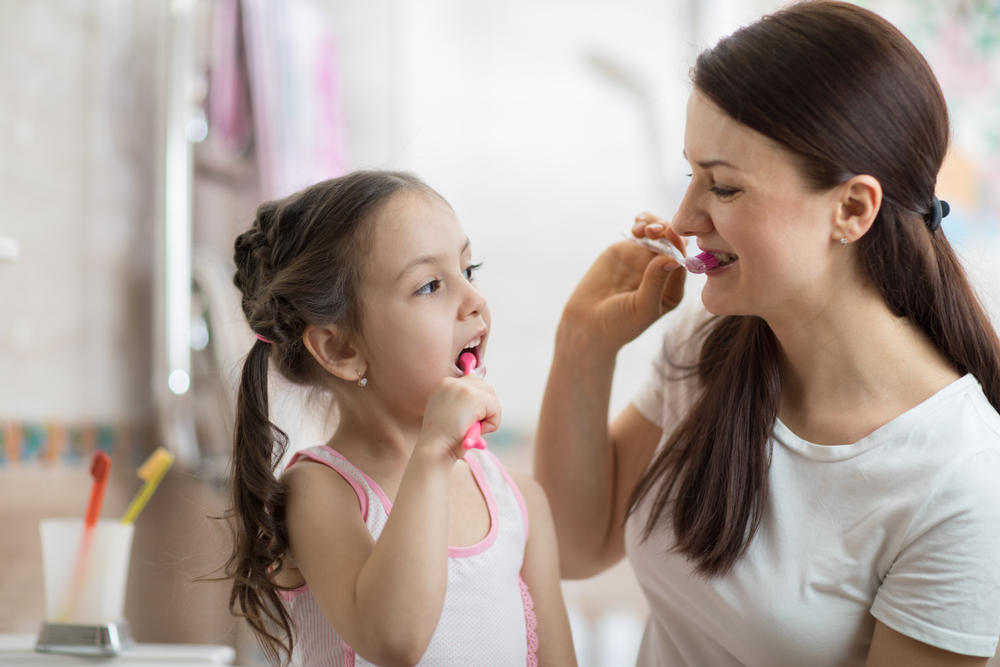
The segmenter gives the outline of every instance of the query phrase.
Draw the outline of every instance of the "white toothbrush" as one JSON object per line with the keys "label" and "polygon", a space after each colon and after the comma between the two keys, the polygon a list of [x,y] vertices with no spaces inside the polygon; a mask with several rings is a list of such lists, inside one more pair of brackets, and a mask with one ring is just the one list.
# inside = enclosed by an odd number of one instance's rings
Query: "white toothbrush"
{"label": "white toothbrush", "polygon": [[[678,249],[668,241],[661,239],[637,238],[630,233],[624,232],[623,237],[632,242],[658,254],[664,254],[670,257],[690,272],[698,274],[704,273],[711,268],[718,266],[718,260],[709,253],[702,253],[695,257],[684,257]],[[707,258],[702,256],[707,254]]]}

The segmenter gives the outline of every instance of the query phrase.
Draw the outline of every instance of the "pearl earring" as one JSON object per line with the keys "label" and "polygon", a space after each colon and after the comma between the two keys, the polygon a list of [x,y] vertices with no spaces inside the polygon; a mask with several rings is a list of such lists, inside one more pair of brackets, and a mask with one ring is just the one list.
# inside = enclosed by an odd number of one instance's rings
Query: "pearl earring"
{"label": "pearl earring", "polygon": [[848,246],[848,241],[845,236],[840,239],[841,246],[842,245],[846,250],[847,244]]}

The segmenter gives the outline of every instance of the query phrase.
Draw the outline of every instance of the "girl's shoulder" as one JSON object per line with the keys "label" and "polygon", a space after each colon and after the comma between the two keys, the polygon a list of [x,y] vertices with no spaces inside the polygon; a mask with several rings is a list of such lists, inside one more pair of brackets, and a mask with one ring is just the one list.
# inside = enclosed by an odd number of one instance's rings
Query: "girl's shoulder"
{"label": "girl's shoulder", "polygon": [[[308,512],[311,516],[318,511],[345,513],[367,525],[371,532],[380,533],[391,507],[391,503],[379,486],[366,474],[337,451],[326,445],[301,450],[295,453],[280,477],[286,491],[288,511]],[[325,500],[318,503],[317,496],[322,496]],[[302,501],[298,505],[294,502],[297,498]],[[318,505],[322,510],[316,509],[311,505]]]}

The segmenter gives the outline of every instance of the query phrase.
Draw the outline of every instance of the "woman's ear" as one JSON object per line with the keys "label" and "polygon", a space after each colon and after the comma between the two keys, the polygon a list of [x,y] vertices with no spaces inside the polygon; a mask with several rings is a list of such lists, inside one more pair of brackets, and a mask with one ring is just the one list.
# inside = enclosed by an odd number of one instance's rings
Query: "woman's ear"
{"label": "woman's ear", "polygon": [[319,364],[332,375],[348,381],[355,382],[365,375],[367,368],[367,363],[356,348],[352,344],[342,327],[335,325],[318,326],[314,325],[308,325],[303,334],[303,341],[306,347]]}
{"label": "woman's ear", "polygon": [[858,240],[868,232],[880,209],[882,198],[882,189],[878,179],[866,174],[861,174],[853,177],[841,185],[839,189],[838,213],[832,234],[834,240],[846,239],[850,243]]}

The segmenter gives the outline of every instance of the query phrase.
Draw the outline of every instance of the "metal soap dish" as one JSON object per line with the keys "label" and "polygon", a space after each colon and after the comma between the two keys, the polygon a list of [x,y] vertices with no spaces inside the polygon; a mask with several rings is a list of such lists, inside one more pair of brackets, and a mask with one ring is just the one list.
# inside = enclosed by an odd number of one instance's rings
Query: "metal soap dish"
{"label": "metal soap dish", "polygon": [[111,656],[120,654],[124,648],[135,643],[128,621],[124,620],[118,622],[99,625],[81,625],[57,623],[43,623],[35,648],[37,652],[70,654],[90,656]]}

